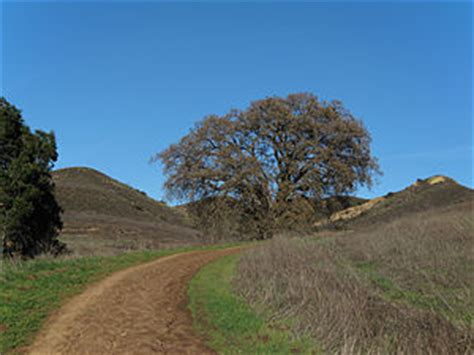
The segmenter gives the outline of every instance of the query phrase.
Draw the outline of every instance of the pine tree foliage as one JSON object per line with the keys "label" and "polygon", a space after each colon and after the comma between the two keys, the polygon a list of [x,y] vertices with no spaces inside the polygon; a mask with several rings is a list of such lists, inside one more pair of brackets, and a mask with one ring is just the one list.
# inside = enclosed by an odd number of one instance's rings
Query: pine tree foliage
{"label": "pine tree foliage", "polygon": [[59,230],[62,228],[61,209],[54,196],[54,184],[50,173],[58,157],[54,133],[47,133],[39,130],[32,132],[25,124],[19,110],[4,98],[0,98],[0,235],[2,239],[2,252],[4,257],[19,257],[30,258],[45,252],[56,254],[66,251],[66,246],[57,239]]}

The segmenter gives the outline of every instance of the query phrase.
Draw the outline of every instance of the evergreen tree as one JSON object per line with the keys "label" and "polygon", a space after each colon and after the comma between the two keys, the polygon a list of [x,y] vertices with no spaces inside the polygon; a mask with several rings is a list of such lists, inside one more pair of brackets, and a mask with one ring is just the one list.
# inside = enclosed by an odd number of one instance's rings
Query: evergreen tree
{"label": "evergreen tree", "polygon": [[56,142],[54,134],[41,131],[32,132],[25,124],[18,109],[9,103],[4,98],[0,98],[0,233],[2,240],[3,256],[15,257],[13,256],[32,257],[43,252],[60,253],[66,250],[65,245],[57,240],[58,232],[62,227],[61,216],[61,210],[54,196],[54,186],[51,175],[51,171],[57,158]]}

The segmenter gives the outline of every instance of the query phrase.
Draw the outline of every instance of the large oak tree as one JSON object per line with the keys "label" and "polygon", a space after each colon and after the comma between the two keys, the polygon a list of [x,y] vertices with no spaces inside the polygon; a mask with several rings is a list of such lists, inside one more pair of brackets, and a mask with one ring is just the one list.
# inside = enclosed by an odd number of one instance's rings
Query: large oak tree
{"label": "large oak tree", "polygon": [[171,197],[179,200],[192,201],[212,198],[212,202],[232,199],[239,207],[240,211],[251,217],[258,229],[258,238],[268,237],[280,225],[289,225],[298,219],[298,207],[308,201],[316,201],[332,196],[354,192],[357,187],[372,184],[374,174],[379,172],[378,165],[370,150],[370,135],[360,120],[356,119],[339,101],[322,102],[312,94],[303,93],[290,95],[286,98],[272,97],[253,102],[246,110],[232,110],[224,116],[211,115],[204,118],[182,139],[157,155],[154,159],[162,162],[167,179],[165,185]]}

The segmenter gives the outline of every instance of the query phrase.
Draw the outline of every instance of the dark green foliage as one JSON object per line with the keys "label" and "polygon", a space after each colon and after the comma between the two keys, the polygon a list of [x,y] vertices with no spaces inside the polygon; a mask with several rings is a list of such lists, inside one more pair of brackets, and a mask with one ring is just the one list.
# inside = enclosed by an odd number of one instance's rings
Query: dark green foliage
{"label": "dark green foliage", "polygon": [[65,245],[57,240],[58,231],[63,227],[60,216],[61,210],[54,196],[54,185],[51,178],[51,171],[54,163],[57,159],[56,143],[54,134],[40,131],[32,132],[24,123],[19,110],[4,99],[0,97],[0,221],[3,253],[3,257],[32,257],[44,252],[49,252],[57,254],[66,250]]}

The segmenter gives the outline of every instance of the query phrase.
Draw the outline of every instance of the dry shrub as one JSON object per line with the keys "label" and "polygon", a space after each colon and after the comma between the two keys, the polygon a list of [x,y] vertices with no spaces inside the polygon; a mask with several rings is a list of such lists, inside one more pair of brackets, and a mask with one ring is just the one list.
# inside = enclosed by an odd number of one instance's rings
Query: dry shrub
{"label": "dry shrub", "polygon": [[415,307],[403,302],[390,301],[374,286],[356,266],[358,262],[375,262],[389,265],[381,271],[388,271],[393,280],[420,286],[427,279],[434,285],[439,283],[458,287],[463,304],[468,306],[469,280],[466,263],[472,260],[467,247],[472,240],[472,220],[466,219],[467,214],[454,211],[445,219],[429,220],[429,216],[424,216],[426,223],[419,224],[414,216],[412,222],[386,226],[381,230],[374,230],[368,233],[350,233],[316,242],[312,239],[293,239],[281,237],[246,253],[241,260],[235,282],[235,289],[257,309],[271,315],[270,319],[282,319],[294,316],[293,329],[296,335],[310,334],[319,342],[326,353],[424,353],[449,354],[470,353],[474,351],[473,331],[462,324],[450,322],[446,317],[432,311]]}
{"label": "dry shrub", "polygon": [[439,211],[432,211],[413,215],[362,233],[350,233],[344,238],[336,238],[337,250],[354,262],[377,265],[377,272],[401,285],[404,289],[419,293],[424,296],[429,298],[450,318],[456,319],[461,314],[470,310],[472,315],[474,308],[473,289],[474,281],[474,221],[471,203],[465,203]]}
{"label": "dry shrub", "polygon": [[242,240],[258,238],[258,221],[253,216],[246,212],[242,205],[234,198],[209,198],[187,204],[186,210],[192,221],[193,226],[202,232],[203,238],[207,237],[213,242]]}

